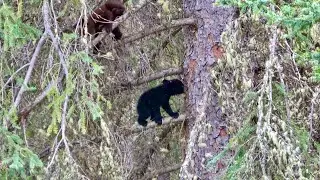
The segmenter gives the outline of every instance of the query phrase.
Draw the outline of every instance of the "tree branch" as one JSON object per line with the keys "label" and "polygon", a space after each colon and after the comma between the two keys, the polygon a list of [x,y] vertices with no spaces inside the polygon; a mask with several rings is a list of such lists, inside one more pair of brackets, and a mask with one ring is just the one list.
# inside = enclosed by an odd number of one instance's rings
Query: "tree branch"
{"label": "tree branch", "polygon": [[[44,0],[42,8],[42,13],[44,18],[44,22],[45,30],[49,35],[52,41],[54,47],[58,53],[60,62],[62,66],[66,79],[68,79],[68,68],[65,60],[65,56],[61,50],[59,42],[59,39],[55,37],[51,30],[50,24],[49,11],[49,5],[48,0]],[[65,96],[63,105],[62,109],[61,122],[61,139],[56,147],[55,151],[56,153],[58,149],[62,142],[64,143],[66,151],[69,157],[72,158],[66,135],[66,119],[69,97],[68,92]],[[55,160],[55,156],[54,154],[50,162],[47,167],[48,170],[51,165],[54,158]],[[57,134],[58,138],[59,134]]]}
{"label": "tree branch", "polygon": [[8,78],[5,84],[4,84],[1,90],[2,92],[4,90],[9,83],[13,81],[15,75],[19,72],[26,67],[30,65],[30,63],[28,63],[26,64],[21,67],[16,71],[12,74],[11,75],[9,78],[9,80]]}
{"label": "tree branch", "polygon": [[44,32],[39,40],[34,52],[31,59],[29,63],[29,66],[24,80],[23,84],[20,89],[18,93],[12,106],[9,111],[9,116],[7,116],[5,121],[3,122],[5,127],[11,126],[11,123],[9,122],[9,118],[11,114],[11,113],[15,112],[15,111],[20,103],[22,96],[26,89],[27,85],[29,81],[33,70],[36,63],[37,58],[44,43],[47,37],[47,32]]}
{"label": "tree branch", "polygon": [[[115,94],[120,91],[124,91],[129,89],[133,86],[137,86],[142,84],[145,83],[158,79],[173,75],[178,75],[182,73],[182,69],[178,68],[169,68],[171,69],[164,70],[155,74],[153,74],[147,77],[138,78],[138,79],[126,82],[121,83],[120,85],[118,84],[113,85],[116,87],[111,87],[108,89],[103,90],[102,93],[105,96],[109,96]],[[121,87],[118,87],[119,86]]]}
{"label": "tree branch", "polygon": [[18,112],[19,116],[21,116],[29,114],[34,107],[36,106],[41,102],[42,102],[49,92],[51,88],[55,83],[53,81],[49,83],[49,84],[43,92],[38,96],[36,98],[33,102],[24,107],[23,109]]}
{"label": "tree branch", "polygon": [[22,96],[26,89],[27,85],[29,81],[33,70],[38,56],[40,52],[41,48],[45,41],[47,37],[47,32],[44,32],[38,43],[33,55],[30,61],[28,70],[27,71],[23,84],[20,89],[15,100],[14,105],[12,110],[16,108],[19,104],[21,100]]}
{"label": "tree branch", "polygon": [[158,79],[168,76],[181,74],[182,72],[182,68],[170,68],[157,73],[158,74],[153,74],[149,76],[145,77],[139,78],[135,80],[123,83],[121,83],[121,86],[126,86],[124,87],[131,86],[137,86],[145,83],[148,82]]}
{"label": "tree branch", "polygon": [[181,168],[181,164],[177,164],[169,167],[154,171],[144,176],[145,177],[141,179],[148,180],[158,175],[164,174],[167,173],[178,170]]}
{"label": "tree branch", "polygon": [[192,18],[183,18],[185,19],[174,20],[171,22],[170,23],[159,26],[156,27],[151,29],[145,30],[143,30],[126,38],[124,38],[123,43],[126,44],[135,41],[139,39],[141,39],[152,34],[160,32],[171,28],[178,27],[186,25],[191,25],[196,23],[196,19]]}
{"label": "tree branch", "polygon": [[[148,122],[148,125],[145,127],[143,127],[137,124],[133,125],[130,129],[127,129],[127,132],[124,134],[127,135],[143,131],[144,130],[146,130],[151,128],[160,127],[154,122]],[[187,117],[183,114],[182,114],[176,119],[170,117],[164,118],[162,122],[162,126],[165,125],[171,124],[172,123],[176,123],[183,122],[186,118]]]}

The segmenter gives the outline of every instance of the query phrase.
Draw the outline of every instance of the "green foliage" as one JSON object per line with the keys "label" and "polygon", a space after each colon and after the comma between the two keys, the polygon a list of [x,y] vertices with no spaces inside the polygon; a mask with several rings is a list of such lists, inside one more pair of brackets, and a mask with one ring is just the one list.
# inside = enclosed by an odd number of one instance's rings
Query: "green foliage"
{"label": "green foliage", "polygon": [[43,164],[37,155],[27,148],[23,146],[23,142],[20,137],[8,131],[0,126],[0,160],[1,158],[0,165],[0,179],[19,179],[23,178],[23,179],[35,177],[42,172]]}
{"label": "green foliage", "polygon": [[306,155],[308,155],[308,149],[309,139],[310,137],[308,132],[305,128],[296,126],[295,128],[294,126],[295,131],[294,132],[298,141],[298,144],[301,149],[303,154]]}
{"label": "green foliage", "polygon": [[236,153],[232,164],[228,167],[226,175],[226,179],[231,180],[237,179],[235,175],[236,175],[237,171],[238,173],[244,163],[245,158],[246,150],[243,146],[241,146]]}
{"label": "green foliage", "polygon": [[[88,119],[96,120],[101,119],[104,113],[100,106],[100,101],[102,98],[99,92],[99,85],[97,81],[96,76],[103,73],[103,67],[93,60],[88,54],[83,51],[79,51],[69,56],[68,61],[69,75],[65,82],[66,84],[65,86],[66,88],[64,92],[59,92],[56,87],[51,89],[47,96],[50,103],[47,108],[51,110],[51,115],[52,119],[50,124],[47,130],[47,135],[56,134],[58,131],[59,124],[61,120],[62,112],[62,107],[66,96],[73,96],[74,98],[74,93],[78,93],[76,102],[71,98],[69,102],[69,107],[66,118],[68,123],[72,123],[74,119],[77,119],[77,123],[81,133],[87,133],[87,126]],[[64,36],[63,42],[67,43],[74,38],[74,34],[68,34]],[[84,67],[88,67],[88,73],[86,73],[84,68],[78,68],[72,65],[78,64]],[[85,77],[81,77],[85,73]]]}
{"label": "green foliage", "polygon": [[249,141],[252,140],[253,135],[256,130],[256,126],[252,126],[249,120],[250,118],[246,121],[245,125],[238,131],[238,132],[229,142],[225,149],[218,154],[218,155],[214,157],[208,162],[207,167],[211,167],[215,166],[218,161],[219,160],[229,151],[233,150],[236,152],[233,159],[232,164],[230,164],[227,170],[226,177],[228,179],[234,179],[236,173],[241,169],[244,164],[244,161],[247,150],[248,144]]}
{"label": "green foliage", "polygon": [[285,89],[285,87],[283,85],[276,82],[273,82],[272,86],[272,93],[273,103],[275,106],[275,110],[279,111],[281,115],[286,116],[285,110],[286,112],[285,105],[285,96],[287,95]]}
{"label": "green foliage", "polygon": [[13,47],[16,51],[17,50],[16,48],[21,46],[31,40],[35,41],[39,36],[41,32],[41,31],[27,24],[23,23],[20,16],[21,16],[21,12],[15,13],[13,9],[7,5],[3,4],[0,8],[0,39],[3,39],[4,43],[4,49],[5,51],[9,50]]}
{"label": "green foliage", "polygon": [[[231,5],[239,7],[242,13],[247,13],[252,14],[252,17],[257,19],[262,17],[266,19],[268,24],[275,24],[285,32],[281,35],[281,39],[288,39],[292,41],[293,47],[294,52],[297,53],[297,58],[299,63],[310,62],[313,66],[313,79],[319,81],[320,79],[320,48],[315,48],[315,44],[320,38],[319,34],[320,34],[319,30],[315,33],[313,27],[318,27],[317,23],[319,23],[320,19],[320,4],[318,0],[293,0],[288,3],[284,1],[260,0],[248,0],[244,1],[232,0],[219,0],[219,3],[224,4]],[[274,7],[274,10],[271,8]]]}
{"label": "green foliage", "polygon": [[247,91],[243,100],[245,104],[248,104],[253,101],[257,101],[258,97],[258,93],[253,91]]}
{"label": "green foliage", "polygon": [[68,46],[70,42],[71,42],[77,38],[77,34],[75,33],[63,33],[62,39],[63,45]]}
{"label": "green foliage", "polygon": [[217,155],[214,157],[209,161],[207,166],[210,167],[212,167],[216,165],[218,161],[219,160],[223,157],[225,156],[226,152],[230,150],[230,144],[228,144],[226,148]]}
{"label": "green foliage", "polygon": [[57,88],[52,88],[48,94],[47,97],[48,98],[50,103],[47,107],[47,108],[52,110],[51,116],[52,118],[51,122],[47,130],[47,134],[48,136],[51,134],[56,134],[58,131],[58,123],[60,122],[61,118],[62,110],[61,112],[61,107],[64,100],[64,96],[61,96]]}
{"label": "green foliage", "polygon": [[162,7],[164,12],[167,13],[171,12],[170,11],[169,6],[169,1],[167,0],[158,0],[158,3],[161,4]]}

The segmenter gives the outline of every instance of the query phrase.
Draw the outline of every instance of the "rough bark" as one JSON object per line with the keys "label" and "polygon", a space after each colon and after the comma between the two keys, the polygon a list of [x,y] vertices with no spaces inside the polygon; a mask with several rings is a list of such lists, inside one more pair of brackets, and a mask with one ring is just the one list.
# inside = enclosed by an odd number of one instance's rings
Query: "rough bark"
{"label": "rough bark", "polygon": [[216,7],[212,4],[212,0],[183,0],[184,10],[186,15],[197,19],[197,23],[196,27],[184,27],[183,31],[185,39],[186,49],[186,55],[184,63],[184,72],[185,82],[187,86],[188,92],[186,99],[187,109],[187,115],[188,119],[186,129],[187,133],[188,143],[185,154],[185,158],[180,171],[180,179],[220,179],[227,165],[224,159],[231,155],[227,155],[223,158],[219,160],[213,168],[209,169],[206,165],[209,160],[223,150],[229,139],[227,132],[227,124],[221,117],[221,111],[218,105],[218,99],[213,86],[211,72],[212,67],[217,63],[217,59],[222,55],[223,49],[219,46],[220,36],[228,22],[234,18],[236,14],[236,9],[228,7]]}

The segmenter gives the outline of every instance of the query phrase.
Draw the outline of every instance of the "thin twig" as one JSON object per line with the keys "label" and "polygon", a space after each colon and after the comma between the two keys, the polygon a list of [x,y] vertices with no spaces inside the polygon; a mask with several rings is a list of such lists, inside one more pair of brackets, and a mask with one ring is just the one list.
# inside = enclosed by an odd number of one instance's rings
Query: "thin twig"
{"label": "thin twig", "polygon": [[28,63],[26,64],[21,67],[10,76],[10,77],[6,82],[2,88],[1,91],[3,91],[8,84],[12,81],[14,76],[19,72],[26,67],[30,65],[30,63]]}
{"label": "thin twig", "polygon": [[26,121],[24,120],[22,124],[23,134],[26,147],[28,147],[29,149],[29,147],[26,134]]}
{"label": "thin twig", "polygon": [[[56,155],[63,140],[62,138],[57,144],[55,147],[55,149],[51,159],[46,168],[47,172],[51,166],[52,165]],[[58,134],[59,136],[59,133]]]}
{"label": "thin twig", "polygon": [[146,29],[139,32],[135,34],[131,35],[126,38],[124,38],[122,42],[125,44],[141,39],[152,34],[154,34],[168,29],[182,26],[195,24],[196,23],[196,19],[192,18],[183,18],[185,19],[173,20],[173,21],[166,24],[155,27],[151,29]]}
{"label": "thin twig", "polygon": [[176,34],[182,30],[182,27],[180,27],[178,28],[168,35],[167,36],[163,41],[161,47],[162,48],[159,48],[153,52],[153,54],[151,56],[151,60],[154,61],[155,57],[159,54],[160,50],[165,48],[168,44],[169,43],[171,38],[176,35]]}
{"label": "thin twig", "polygon": [[291,58],[294,65],[295,70],[296,72],[297,75],[298,73],[298,77],[299,81],[301,78],[300,71],[299,73],[298,67],[295,60],[295,53],[292,49],[286,39],[285,41],[284,41],[288,49],[292,55],[292,58]]}
{"label": "thin twig", "polygon": [[18,114],[29,114],[33,108],[43,101],[44,99],[47,95],[51,89],[56,83],[53,81],[51,82],[50,82],[42,93],[36,97],[34,101],[26,106],[22,109],[20,110]]}

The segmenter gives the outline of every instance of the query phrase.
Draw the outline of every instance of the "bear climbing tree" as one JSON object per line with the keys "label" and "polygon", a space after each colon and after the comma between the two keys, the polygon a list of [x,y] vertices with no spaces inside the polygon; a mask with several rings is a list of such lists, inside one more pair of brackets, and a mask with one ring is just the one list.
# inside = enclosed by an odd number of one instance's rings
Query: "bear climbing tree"
{"label": "bear climbing tree", "polygon": [[139,115],[138,119],[138,123],[143,126],[147,126],[147,122],[146,119],[150,117],[152,121],[154,121],[159,125],[163,124],[162,123],[162,118],[160,111],[160,107],[162,107],[170,116],[174,118],[178,118],[179,114],[178,112],[173,112],[171,108],[169,103],[170,97],[175,95],[182,94],[184,91],[184,87],[183,83],[179,80],[178,79],[168,80],[164,79],[163,84],[151,89],[150,89],[142,94],[138,100],[137,111]]}

